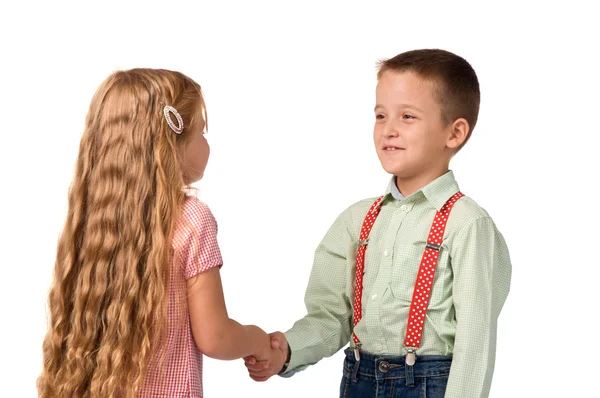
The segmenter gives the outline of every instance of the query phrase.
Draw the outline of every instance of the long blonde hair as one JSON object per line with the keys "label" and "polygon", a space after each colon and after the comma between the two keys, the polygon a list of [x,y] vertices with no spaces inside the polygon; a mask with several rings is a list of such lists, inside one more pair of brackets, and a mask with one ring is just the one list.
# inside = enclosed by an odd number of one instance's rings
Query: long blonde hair
{"label": "long blonde hair", "polygon": [[[189,130],[198,123],[205,123],[205,104],[198,84],[179,72],[150,69],[133,69],[113,73],[100,85],[91,102],[81,140],[74,178],[69,191],[67,220],[59,240],[52,284],[49,295],[49,328],[43,344],[43,370],[37,382],[39,397],[133,397],[141,384],[151,361],[158,354],[166,339],[169,269],[173,232],[185,198],[180,152],[190,138]],[[169,127],[163,115],[164,104],[174,106],[182,117],[185,126],[182,135],[175,134]]]}

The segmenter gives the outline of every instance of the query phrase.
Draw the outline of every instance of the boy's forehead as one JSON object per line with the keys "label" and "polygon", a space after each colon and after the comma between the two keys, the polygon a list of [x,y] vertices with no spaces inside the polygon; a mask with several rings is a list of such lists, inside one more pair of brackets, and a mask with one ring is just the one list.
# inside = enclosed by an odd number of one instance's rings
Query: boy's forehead
{"label": "boy's forehead", "polygon": [[399,72],[393,71],[386,71],[378,80],[376,88],[376,95],[378,99],[391,99],[412,100],[423,99],[423,97],[432,97],[432,93],[433,86],[431,82],[423,78],[414,72],[408,71]]}
{"label": "boy's forehead", "polygon": [[431,85],[429,81],[413,71],[404,71],[400,72],[392,71],[387,71],[378,79],[377,88],[405,90],[411,90],[422,91],[430,88]]}

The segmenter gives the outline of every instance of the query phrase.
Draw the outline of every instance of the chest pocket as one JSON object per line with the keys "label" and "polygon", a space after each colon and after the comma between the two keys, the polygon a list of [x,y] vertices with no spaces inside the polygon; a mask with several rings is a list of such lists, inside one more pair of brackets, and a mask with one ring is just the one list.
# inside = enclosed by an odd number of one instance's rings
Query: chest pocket
{"label": "chest pocket", "polygon": [[[390,289],[395,299],[401,300],[403,305],[409,306],[411,301],[415,283],[421,260],[425,246],[425,242],[416,242],[413,244],[399,244],[394,247],[390,283]],[[448,291],[451,287],[452,273],[449,263],[449,251],[443,245],[439,257],[434,279],[431,298],[430,297],[429,309],[434,308],[442,303],[450,295]]]}

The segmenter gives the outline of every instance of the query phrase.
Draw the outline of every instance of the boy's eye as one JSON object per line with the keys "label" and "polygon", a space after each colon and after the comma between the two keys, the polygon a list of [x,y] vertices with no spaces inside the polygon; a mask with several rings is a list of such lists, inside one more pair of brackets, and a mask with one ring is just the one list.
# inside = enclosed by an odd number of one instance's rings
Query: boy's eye
{"label": "boy's eye", "polygon": [[384,117],[384,115],[380,114],[376,114],[376,119],[383,119]]}
{"label": "boy's eye", "polygon": [[403,117],[405,119],[415,119],[415,117],[411,115],[407,114],[404,114]]}

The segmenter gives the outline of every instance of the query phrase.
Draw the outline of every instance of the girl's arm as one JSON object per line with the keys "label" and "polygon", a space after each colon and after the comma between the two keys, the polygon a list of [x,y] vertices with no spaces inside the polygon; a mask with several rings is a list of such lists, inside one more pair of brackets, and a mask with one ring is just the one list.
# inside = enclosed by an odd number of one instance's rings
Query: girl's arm
{"label": "girl's arm", "polygon": [[229,318],[224,299],[219,267],[214,267],[191,278],[187,282],[188,301],[191,325],[194,340],[199,350],[209,357],[222,360],[231,360],[253,355],[268,359],[271,351],[269,336],[259,327],[252,325],[242,325],[234,320]]}

